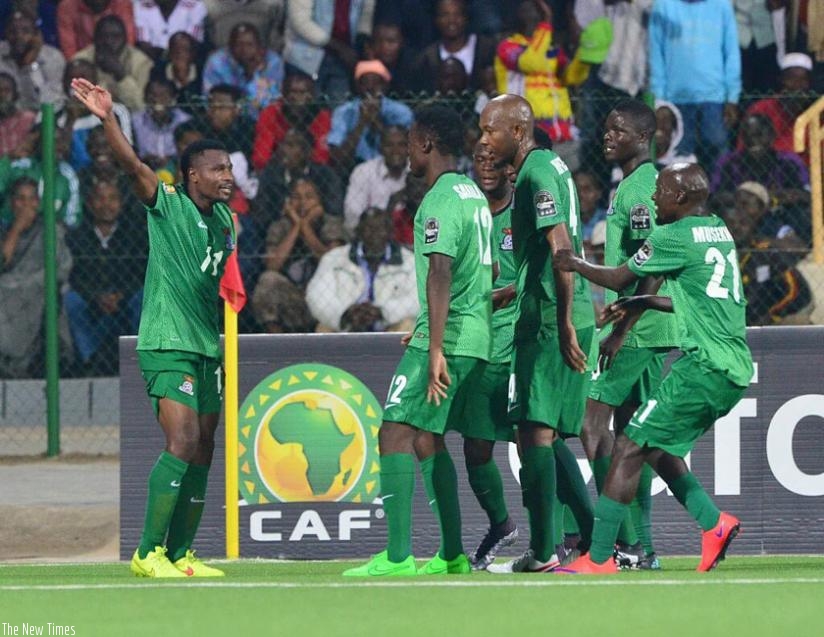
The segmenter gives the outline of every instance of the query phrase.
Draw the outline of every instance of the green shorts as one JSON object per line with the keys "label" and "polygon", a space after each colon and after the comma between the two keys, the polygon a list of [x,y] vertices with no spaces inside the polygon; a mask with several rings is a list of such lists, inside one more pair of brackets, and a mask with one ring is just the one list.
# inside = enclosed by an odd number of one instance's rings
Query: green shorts
{"label": "green shorts", "polygon": [[624,432],[636,444],[660,449],[682,458],[690,452],[696,440],[712,427],[716,420],[724,416],[738,403],[746,389],[732,383],[723,373],[709,368],[686,354],[674,363],[669,373],[650,399],[640,406],[631,419]]}
{"label": "green shorts", "polygon": [[220,413],[225,379],[221,360],[203,356],[195,353],[171,350],[161,351],[138,351],[139,366],[147,388],[147,392],[152,401],[156,417],[159,410],[159,399],[166,398],[185,405],[199,414],[211,414]]}
{"label": "green shorts", "polygon": [[[509,419],[516,423],[527,421],[540,423],[552,428],[565,437],[580,435],[591,373],[577,373],[566,365],[560,352],[557,332],[534,340],[515,344],[511,369],[513,377],[510,381],[509,408]],[[587,327],[576,331],[579,347],[586,352],[590,353],[595,327]]]}
{"label": "green shorts", "polygon": [[609,368],[602,371],[597,368],[593,371],[589,393],[589,398],[613,407],[617,407],[629,401],[637,405],[644,403],[660,385],[665,360],[669,350],[665,348],[638,348],[625,346],[620,349]]}
{"label": "green shorts", "polygon": [[510,374],[510,363],[482,363],[482,373],[467,382],[457,396],[447,428],[461,433],[464,437],[492,441],[514,441],[514,428],[508,416],[508,389]]}
{"label": "green shorts", "polygon": [[446,355],[447,369],[451,382],[446,391],[447,397],[441,399],[439,406],[434,403],[427,403],[427,393],[429,378],[429,351],[408,347],[405,352],[396,369],[392,379],[384,408],[383,421],[404,423],[432,433],[443,434],[458,393],[468,381],[482,372],[482,361],[478,358]]}

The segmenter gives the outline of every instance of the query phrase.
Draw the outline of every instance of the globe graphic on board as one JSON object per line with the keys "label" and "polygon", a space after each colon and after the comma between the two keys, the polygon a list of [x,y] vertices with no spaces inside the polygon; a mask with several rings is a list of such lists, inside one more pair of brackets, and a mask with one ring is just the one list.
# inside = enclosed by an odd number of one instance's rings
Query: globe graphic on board
{"label": "globe graphic on board", "polygon": [[338,501],[345,497],[359,481],[366,459],[366,439],[358,418],[351,408],[338,396],[320,390],[312,389],[292,392],[275,403],[265,414],[257,436],[255,452],[259,474],[268,489],[282,501]]}

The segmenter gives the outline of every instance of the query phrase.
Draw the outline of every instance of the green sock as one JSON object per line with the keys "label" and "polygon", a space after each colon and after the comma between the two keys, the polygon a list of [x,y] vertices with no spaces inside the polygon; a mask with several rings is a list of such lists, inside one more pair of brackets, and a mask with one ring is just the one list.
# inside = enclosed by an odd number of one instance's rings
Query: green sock
{"label": "green sock", "polygon": [[[631,547],[639,541],[632,520],[631,513],[628,509],[626,513],[626,519],[621,523],[616,540]],[[600,457],[590,463],[592,468],[595,479],[597,492],[601,494],[611,462],[611,456]]]}
{"label": "green sock", "polygon": [[686,509],[704,531],[712,529],[718,522],[720,515],[720,511],[692,472],[688,472],[668,485],[674,496]]}
{"label": "green sock", "polygon": [[164,451],[159,456],[149,476],[144,525],[138,552],[139,557],[143,559],[158,546],[164,546],[166,537],[179,495],[183,479],[189,464],[169,453]]}
{"label": "green sock", "polygon": [[468,480],[478,502],[487,515],[491,526],[503,523],[509,516],[503,492],[503,487],[501,475],[495,460],[491,460],[483,465],[467,465]]}
{"label": "green sock", "polygon": [[168,557],[173,562],[183,557],[191,547],[199,526],[204,506],[209,469],[209,465],[198,465],[190,464],[181,482],[178,499],[170,523],[167,541]]}
{"label": "green sock", "polygon": [[630,505],[631,518],[636,532],[644,548],[646,555],[654,552],[652,537],[651,515],[652,499],[650,491],[653,477],[653,471],[651,467],[645,463],[641,470],[637,493]]}
{"label": "green sock", "polygon": [[402,453],[396,453],[381,456],[381,467],[380,472],[382,500],[387,522],[388,541],[387,545],[388,559],[394,562],[402,562],[412,553],[411,544],[412,504],[415,480],[415,459],[412,454]]}
{"label": "green sock", "polygon": [[565,442],[559,438],[553,444],[557,473],[557,490],[560,501],[570,508],[577,522],[584,545],[588,546],[591,541],[593,525],[593,506],[576,458]]}
{"label": "green sock", "polygon": [[453,460],[447,451],[441,451],[433,455],[433,463],[432,480],[437,503],[437,508],[441,532],[441,541],[440,556],[446,560],[454,559],[464,552],[461,534],[461,516],[458,492],[457,474]]}
{"label": "green sock", "polygon": [[524,504],[529,513],[530,533],[530,546],[536,559],[545,562],[554,554],[554,504],[556,492],[556,479],[555,456],[551,446],[530,447],[524,454],[521,473]]}
{"label": "green sock", "polygon": [[564,535],[576,535],[580,534],[580,530],[574,516],[568,507],[563,507],[563,527]]}
{"label": "green sock", "polygon": [[627,515],[628,506],[615,501],[601,494],[595,508],[595,517],[597,521],[594,527],[590,556],[593,561],[600,564],[613,557],[615,542],[620,525]]}
{"label": "green sock", "polygon": [[556,493],[553,509],[553,545],[556,546],[563,543],[564,539],[564,514],[566,507],[560,500]]}

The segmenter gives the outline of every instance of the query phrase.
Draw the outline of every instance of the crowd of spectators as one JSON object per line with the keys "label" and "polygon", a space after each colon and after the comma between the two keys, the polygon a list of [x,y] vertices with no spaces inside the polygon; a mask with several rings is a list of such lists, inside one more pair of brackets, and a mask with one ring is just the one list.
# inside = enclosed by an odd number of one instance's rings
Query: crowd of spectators
{"label": "crowd of spectators", "polygon": [[588,249],[599,250],[612,187],[622,176],[602,158],[601,141],[604,118],[617,100],[633,97],[656,104],[656,162],[699,161],[711,176],[715,210],[737,228],[752,325],[790,321],[811,304],[811,292],[796,267],[811,242],[808,156],[793,152],[793,122],[824,88],[824,7],[811,0],[7,0],[0,7],[0,351],[0,378],[36,373],[42,350],[42,104],[53,104],[56,115],[58,253],[65,363],[78,374],[112,373],[116,368],[116,337],[137,330],[148,243],[142,212],[112,157],[97,121],[68,91],[72,78],[83,77],[110,90],[121,127],[139,155],[166,184],[180,181],[177,158],[189,142],[206,137],[223,141],[231,155],[236,186],[231,206],[238,215],[240,264],[252,310],[241,314],[242,330],[275,332],[404,330],[417,313],[411,251],[413,218],[426,190],[408,171],[407,136],[417,105],[434,100],[446,102],[461,112],[466,150],[458,166],[471,175],[478,116],[488,99],[505,92],[521,94],[531,103],[538,127],[574,172]]}

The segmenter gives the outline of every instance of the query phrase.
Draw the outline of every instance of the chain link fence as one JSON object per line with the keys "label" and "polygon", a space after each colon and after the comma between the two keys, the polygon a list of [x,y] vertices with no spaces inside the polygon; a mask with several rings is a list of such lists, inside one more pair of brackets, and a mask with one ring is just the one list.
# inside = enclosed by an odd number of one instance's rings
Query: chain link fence
{"label": "chain link fence", "polygon": [[[418,106],[441,98],[461,113],[465,143],[458,169],[470,174],[484,96],[413,97],[366,106],[366,126],[359,122],[361,106],[323,101],[269,106],[253,119],[246,116],[237,90],[218,85],[203,102],[132,113],[117,111],[123,125],[131,131],[137,151],[165,183],[180,182],[176,158],[185,146],[202,136],[220,139],[231,153],[237,187],[230,206],[239,214],[239,262],[250,303],[240,317],[241,332],[374,331],[410,329],[418,309],[411,251],[412,220],[425,191],[424,183],[408,173],[406,131]],[[108,149],[100,127],[76,127],[57,132],[58,176],[55,202],[59,219],[57,260],[60,286],[61,418],[63,451],[117,453],[118,336],[137,333],[148,244],[144,213]],[[750,326],[820,322],[815,309],[824,305],[824,280],[811,262],[809,170],[804,155],[768,149],[773,139],[785,144],[788,133],[771,115],[797,106],[774,95],[767,111],[756,96],[745,96],[738,125],[729,131],[729,152],[713,158],[699,143],[693,158],[706,167],[713,183],[713,210],[726,218],[737,240]],[[26,146],[0,159],[0,234],[5,261],[0,276],[2,337],[0,348],[0,455],[40,453],[45,449],[42,230],[36,212],[42,202],[42,172],[38,158],[39,138],[36,130],[26,138]],[[602,122],[620,96],[588,94],[584,89],[572,96],[579,126],[577,139],[557,147],[575,173],[589,249],[596,255],[602,249],[604,220],[611,193],[622,176],[602,160]],[[657,162],[662,165],[685,158],[674,150],[683,131],[683,118],[672,105],[658,105]],[[377,274],[371,275],[365,253],[380,255]]]}

